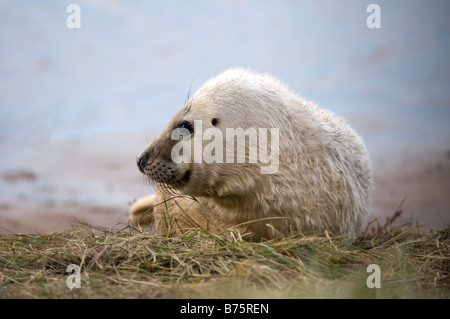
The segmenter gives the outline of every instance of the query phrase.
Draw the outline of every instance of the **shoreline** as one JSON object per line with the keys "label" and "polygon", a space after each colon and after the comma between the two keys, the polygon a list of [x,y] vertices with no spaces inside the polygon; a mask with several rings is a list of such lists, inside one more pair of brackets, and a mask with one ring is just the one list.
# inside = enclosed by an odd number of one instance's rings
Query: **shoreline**
{"label": "shoreline", "polygon": [[[83,223],[102,228],[114,227],[119,224],[126,225],[128,217],[128,208],[131,202],[140,197],[152,193],[153,189],[138,172],[132,159],[127,156],[118,156],[107,166],[96,153],[84,154],[91,151],[90,147],[79,147],[79,158],[86,158],[83,154],[91,158],[88,165],[82,161],[75,165],[73,171],[66,172],[60,177],[66,180],[58,184],[59,170],[52,175],[43,175],[30,169],[0,172],[0,180],[4,189],[11,188],[13,192],[0,200],[0,233],[19,233],[61,231],[68,230]],[[401,203],[401,213],[396,220],[395,224],[417,223],[425,231],[442,229],[450,225],[450,152],[445,150],[440,152],[405,154],[398,158],[387,161],[379,160],[380,156],[373,158],[374,179],[375,185],[370,212],[365,225],[376,218],[381,226],[395,214]],[[131,150],[125,153],[133,154]]]}

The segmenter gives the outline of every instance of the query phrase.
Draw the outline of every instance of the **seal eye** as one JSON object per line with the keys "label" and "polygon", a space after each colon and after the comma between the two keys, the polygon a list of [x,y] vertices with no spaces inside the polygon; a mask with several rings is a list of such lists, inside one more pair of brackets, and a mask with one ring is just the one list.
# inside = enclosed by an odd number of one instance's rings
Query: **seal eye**
{"label": "seal eye", "polygon": [[[180,131],[182,131],[186,130],[190,133],[188,134],[192,134],[194,130],[193,129],[192,125],[188,122],[181,122],[178,126],[178,128],[185,129]],[[180,134],[183,135],[187,135],[185,134]]]}

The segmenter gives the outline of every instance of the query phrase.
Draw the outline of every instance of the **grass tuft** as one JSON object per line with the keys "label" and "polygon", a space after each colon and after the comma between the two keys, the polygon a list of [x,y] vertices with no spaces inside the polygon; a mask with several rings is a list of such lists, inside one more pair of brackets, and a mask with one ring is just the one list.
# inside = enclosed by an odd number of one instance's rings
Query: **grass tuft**
{"label": "grass tuft", "polygon": [[[351,240],[326,233],[307,236],[301,233],[258,243],[243,241],[237,231],[221,234],[216,234],[203,230],[170,237],[162,235],[153,235],[128,227],[122,230],[109,230],[101,232],[83,229],[62,233],[0,235],[0,298],[7,298],[450,298],[450,228],[422,235],[414,226],[394,227],[390,224],[372,231],[367,230],[359,237]],[[66,268],[71,264],[79,265],[81,270],[81,288],[68,289],[66,282],[69,275]],[[369,275],[366,268],[371,264],[379,264],[381,272],[381,288],[367,288],[366,281]]]}

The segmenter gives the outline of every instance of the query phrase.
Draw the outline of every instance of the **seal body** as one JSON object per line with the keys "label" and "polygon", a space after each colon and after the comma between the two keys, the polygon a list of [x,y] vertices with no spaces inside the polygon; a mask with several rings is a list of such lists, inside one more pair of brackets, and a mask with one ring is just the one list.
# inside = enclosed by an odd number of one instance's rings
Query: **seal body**
{"label": "seal body", "polygon": [[[266,74],[258,74],[242,69],[230,69],[206,82],[175,115],[169,123],[141,153],[137,160],[139,169],[157,185],[155,194],[136,201],[130,208],[130,219],[133,224],[146,225],[156,231],[175,230],[180,231],[200,227],[212,230],[238,229],[244,237],[254,241],[289,234],[296,231],[305,232],[327,231],[336,235],[357,236],[369,210],[373,184],[370,158],[362,140],[346,121],[302,98],[285,87],[281,82]],[[244,134],[244,144],[240,136],[236,132]],[[230,139],[229,132],[235,132]]]}

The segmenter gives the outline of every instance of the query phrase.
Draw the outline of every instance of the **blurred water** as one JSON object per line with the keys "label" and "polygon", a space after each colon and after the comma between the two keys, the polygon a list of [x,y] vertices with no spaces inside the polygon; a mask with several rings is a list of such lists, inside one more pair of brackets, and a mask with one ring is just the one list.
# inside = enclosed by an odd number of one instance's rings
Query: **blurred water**
{"label": "blurred water", "polygon": [[375,1],[381,8],[381,29],[368,29],[366,23],[368,1],[352,0],[280,1],[76,1],[81,7],[81,29],[68,29],[66,7],[74,1],[5,1],[0,2],[0,173],[21,170],[33,171],[38,178],[32,182],[0,180],[0,204],[26,200],[31,203],[77,201],[126,207],[126,202],[149,191],[135,167],[134,157],[183,104],[190,87],[194,90],[210,77],[230,67],[241,66],[276,76],[301,95],[346,118],[364,138],[376,165],[379,159],[394,158],[406,151],[427,152],[450,149],[450,36],[450,3],[444,0],[424,1],[415,0]]}

